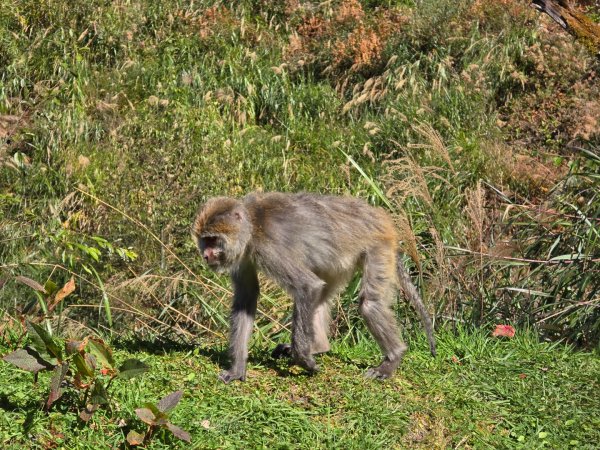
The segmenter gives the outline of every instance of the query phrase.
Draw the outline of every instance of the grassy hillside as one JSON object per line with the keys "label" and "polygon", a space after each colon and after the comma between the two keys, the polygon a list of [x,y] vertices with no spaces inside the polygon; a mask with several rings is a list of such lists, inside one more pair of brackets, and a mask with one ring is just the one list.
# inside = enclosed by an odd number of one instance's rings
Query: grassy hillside
{"label": "grassy hillside", "polygon": [[[531,406],[508,407],[496,417],[487,394],[475,400],[491,427],[467,434],[469,402],[425,418],[423,428],[440,413],[445,429],[433,446],[510,446],[558,424],[563,409],[540,416],[534,411],[551,397],[589,398],[581,413],[598,411],[598,400],[591,395],[600,334],[600,104],[599,62],[560,28],[519,0],[427,0],[302,2],[297,0],[224,2],[214,1],[72,0],[4,0],[0,5],[0,313],[7,319],[0,324],[2,354],[14,349],[24,339],[21,321],[28,304],[36,299],[34,316],[57,335],[79,337],[93,332],[119,342],[140,340],[166,346],[199,344],[206,349],[224,348],[231,285],[203,267],[188,233],[198,205],[213,195],[239,196],[255,190],[308,191],[355,195],[390,210],[402,232],[406,262],[449,348],[441,361],[408,360],[408,370],[418,374],[422,363],[435,370],[417,385],[441,386],[428,393],[418,389],[410,404],[445,402],[439,392],[468,385],[476,377],[496,377],[467,365],[449,379],[443,365],[460,353],[461,342],[472,348],[499,323],[509,323],[530,336],[524,344],[532,355],[549,347],[536,341],[565,341],[593,352],[582,356],[558,345],[547,359],[565,358],[565,371],[575,384],[551,383],[556,392],[533,400]],[[342,354],[366,347],[360,358],[377,358],[356,308],[358,276],[335,304],[334,337],[340,346],[331,358],[329,378],[346,369]],[[265,280],[252,345],[262,350],[289,336],[290,301],[277,286]],[[312,430],[319,438],[342,417],[351,424],[366,420],[341,409],[321,398],[315,418],[310,405],[286,404],[293,436]],[[375,430],[365,445],[410,446],[412,407],[401,410],[401,420],[389,401],[384,413],[396,431]],[[0,392],[3,428],[13,419],[7,409],[30,411],[12,390]],[[399,301],[398,314],[409,339],[421,333],[410,309]],[[212,389],[217,364],[198,361],[206,380],[185,389]],[[57,290],[73,277],[77,289],[48,312]],[[498,344],[477,366],[494,365],[512,351]],[[404,374],[382,390],[404,403]],[[569,431],[549,446],[558,447],[592,431]],[[186,352],[161,357],[158,367],[189,359]],[[549,389],[546,378],[532,378],[529,392]],[[200,400],[186,390],[184,416]],[[358,427],[349,435],[338,434],[340,447],[361,434]],[[34,291],[20,275],[39,282],[48,292]],[[597,20],[600,11],[582,1],[581,9]],[[223,428],[211,447],[228,446]],[[354,368],[338,382],[356,385]],[[251,403],[251,386],[234,388]],[[275,433],[276,425],[265,420],[260,429]],[[252,440],[254,446],[271,446],[275,440]],[[267,377],[283,390],[289,381]],[[2,373],[21,379],[0,362]],[[158,400],[163,391],[146,386]],[[46,429],[47,415],[37,423]],[[254,362],[262,371],[263,359]]]}

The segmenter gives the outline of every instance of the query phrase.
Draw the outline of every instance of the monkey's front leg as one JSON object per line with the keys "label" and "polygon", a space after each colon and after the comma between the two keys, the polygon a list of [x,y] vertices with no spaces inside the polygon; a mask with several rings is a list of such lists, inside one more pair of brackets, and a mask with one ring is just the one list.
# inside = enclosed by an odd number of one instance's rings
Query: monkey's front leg
{"label": "monkey's front leg", "polygon": [[248,357],[248,343],[251,336],[253,324],[257,306],[257,301],[259,294],[259,287],[257,275],[255,268],[249,263],[242,263],[240,267],[231,273],[234,290],[234,296],[230,320],[231,324],[230,333],[230,346],[229,350],[231,359],[231,366],[229,370],[222,371],[219,377],[223,382],[228,383],[235,380],[245,381],[247,359]]}

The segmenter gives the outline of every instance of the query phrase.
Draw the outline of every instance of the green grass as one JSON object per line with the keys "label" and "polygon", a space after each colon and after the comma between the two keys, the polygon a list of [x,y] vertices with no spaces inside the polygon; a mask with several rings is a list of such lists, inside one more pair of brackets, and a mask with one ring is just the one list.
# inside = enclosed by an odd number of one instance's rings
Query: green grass
{"label": "green grass", "polygon": [[[46,448],[49,444],[62,448],[113,448],[121,446],[130,427],[142,432],[144,427],[134,414],[134,409],[176,390],[184,390],[184,397],[171,416],[171,421],[192,433],[192,448],[335,448],[345,449],[412,448],[565,448],[592,449],[600,439],[600,359],[597,355],[575,351],[561,344],[540,343],[532,333],[518,330],[513,340],[492,339],[482,332],[458,331],[456,335],[446,331],[438,334],[439,354],[434,360],[427,352],[424,337],[409,339],[410,349],[397,376],[385,382],[368,381],[361,374],[379,359],[378,350],[367,339],[354,346],[337,343],[331,353],[320,357],[321,373],[312,377],[267,357],[267,347],[252,347],[247,382],[228,385],[218,382],[217,375],[225,360],[219,346],[207,345],[176,350],[154,346],[153,351],[116,351],[117,360],[132,356],[139,357],[152,367],[150,373],[129,381],[115,380],[112,393],[117,403],[112,412],[99,410],[87,426],[78,424],[76,412],[68,408],[68,399],[59,400],[50,413],[41,412],[40,402],[46,393],[42,376],[38,385],[31,386],[31,375],[0,362],[0,443],[3,448]],[[159,432],[147,448],[187,448],[185,444]]]}

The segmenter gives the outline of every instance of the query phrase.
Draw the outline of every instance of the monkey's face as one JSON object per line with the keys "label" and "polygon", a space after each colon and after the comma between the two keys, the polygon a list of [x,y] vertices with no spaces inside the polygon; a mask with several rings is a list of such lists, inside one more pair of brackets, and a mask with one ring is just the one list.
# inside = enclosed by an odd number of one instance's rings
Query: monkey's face
{"label": "monkey's face", "polygon": [[225,243],[223,238],[219,236],[202,236],[198,243],[200,251],[206,264],[214,271],[219,272],[225,269],[226,262],[225,259]]}
{"label": "monkey's face", "polygon": [[222,273],[235,267],[243,257],[252,234],[252,225],[248,218],[248,213],[238,200],[222,197],[208,200],[197,215],[192,228],[192,235],[206,264],[215,272]]}

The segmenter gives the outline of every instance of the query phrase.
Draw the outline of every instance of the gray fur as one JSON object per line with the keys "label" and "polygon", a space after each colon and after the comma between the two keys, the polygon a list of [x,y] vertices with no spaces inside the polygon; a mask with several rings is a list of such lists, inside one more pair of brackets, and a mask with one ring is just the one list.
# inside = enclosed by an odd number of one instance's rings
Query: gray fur
{"label": "gray fur", "polygon": [[234,297],[231,320],[230,350],[233,366],[220,375],[224,382],[245,378],[248,347],[259,291],[256,271],[261,270],[280,284],[294,300],[291,346],[281,345],[273,352],[275,356],[290,354],[294,363],[312,372],[318,370],[313,354],[329,351],[330,299],[345,285],[358,267],[363,269],[359,311],[384,354],[383,364],[366,372],[366,377],[388,379],[397,368],[407,347],[401,340],[392,307],[398,284],[420,315],[429,339],[431,351],[436,354],[432,323],[416,290],[398,257],[398,236],[391,217],[384,211],[352,197],[323,196],[314,194],[253,193],[239,200],[222,197],[209,200],[199,212],[192,228],[192,234],[202,252],[207,251],[207,239],[217,237],[218,243],[211,242],[210,264],[214,270],[230,270],[233,279]]}

